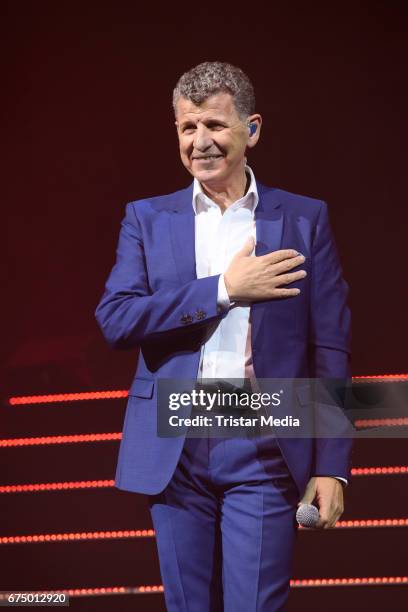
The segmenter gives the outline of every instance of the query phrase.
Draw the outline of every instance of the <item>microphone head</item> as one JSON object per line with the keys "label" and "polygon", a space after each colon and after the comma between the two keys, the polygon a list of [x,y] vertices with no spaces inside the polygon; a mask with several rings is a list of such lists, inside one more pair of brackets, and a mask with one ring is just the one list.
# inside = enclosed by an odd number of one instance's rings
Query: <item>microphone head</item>
{"label": "microphone head", "polygon": [[309,504],[301,504],[298,508],[296,514],[296,519],[299,525],[304,526],[302,527],[312,528],[316,526],[319,520],[319,512],[316,506]]}

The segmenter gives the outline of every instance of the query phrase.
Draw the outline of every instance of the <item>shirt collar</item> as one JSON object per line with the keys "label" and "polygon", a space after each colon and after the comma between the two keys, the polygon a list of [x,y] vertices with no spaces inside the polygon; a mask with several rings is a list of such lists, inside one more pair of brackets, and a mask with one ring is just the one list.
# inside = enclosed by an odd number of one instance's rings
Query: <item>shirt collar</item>
{"label": "shirt collar", "polygon": [[[238,208],[242,206],[249,206],[253,212],[254,211],[259,201],[259,197],[254,174],[251,168],[246,164],[245,169],[246,173],[250,176],[250,184],[247,193],[241,198],[232,204],[232,206]],[[197,214],[206,208],[213,206],[217,206],[204,192],[198,180],[194,177],[192,205],[195,214]]]}

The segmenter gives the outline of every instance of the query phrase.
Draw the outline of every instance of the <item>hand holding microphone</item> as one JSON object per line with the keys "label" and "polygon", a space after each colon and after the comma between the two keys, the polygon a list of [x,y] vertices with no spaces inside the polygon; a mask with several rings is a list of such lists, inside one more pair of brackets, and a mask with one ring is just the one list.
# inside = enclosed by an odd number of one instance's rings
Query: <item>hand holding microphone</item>
{"label": "hand holding microphone", "polygon": [[[299,524],[308,528],[326,529],[334,527],[344,510],[343,495],[343,486],[336,478],[329,476],[315,476],[310,479],[308,483],[303,497],[299,503],[296,518]],[[312,503],[315,499],[317,503],[318,508]]]}

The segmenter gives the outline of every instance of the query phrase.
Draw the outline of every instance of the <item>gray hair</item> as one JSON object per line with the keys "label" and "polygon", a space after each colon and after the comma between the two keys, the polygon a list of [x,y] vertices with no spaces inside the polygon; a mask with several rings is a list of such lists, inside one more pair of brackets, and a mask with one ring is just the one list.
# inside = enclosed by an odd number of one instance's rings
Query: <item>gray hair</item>
{"label": "gray hair", "polygon": [[180,97],[184,98],[191,101],[196,105],[201,105],[203,101],[214,94],[223,92],[231,94],[233,98],[235,107],[242,120],[255,112],[255,97],[253,85],[246,74],[239,68],[228,63],[218,62],[203,62],[183,74],[178,81],[176,86],[173,91],[173,106],[175,113],[177,103]]}

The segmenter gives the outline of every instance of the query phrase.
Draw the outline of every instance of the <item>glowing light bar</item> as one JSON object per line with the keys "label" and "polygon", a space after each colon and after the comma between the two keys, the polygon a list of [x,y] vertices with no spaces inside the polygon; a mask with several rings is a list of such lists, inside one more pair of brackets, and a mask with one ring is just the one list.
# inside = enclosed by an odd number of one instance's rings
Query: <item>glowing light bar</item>
{"label": "glowing light bar", "polygon": [[[408,527],[408,519],[364,519],[362,520],[358,520],[338,521],[335,526],[335,529],[366,528],[378,528],[401,527]],[[300,527],[301,530],[314,531],[316,530]]]}
{"label": "glowing light bar", "polygon": [[[86,588],[78,588],[58,590],[54,590],[30,591],[30,594],[46,594],[61,593],[67,595],[71,598],[76,597],[88,597],[112,595],[127,595],[131,594],[138,595],[163,593],[164,591],[163,585],[141,585],[136,587],[128,587],[124,586],[112,587]],[[0,601],[5,600],[10,595],[14,593],[15,595],[15,591],[8,592],[4,591],[0,595]]]}
{"label": "glowing light bar", "polygon": [[113,487],[116,481],[112,480],[89,480],[87,481],[80,481],[44,483],[9,485],[0,486],[0,493],[42,492],[43,491],[59,491],[66,490],[85,489],[100,488]]}
{"label": "glowing light bar", "polygon": [[72,443],[95,442],[111,441],[114,440],[121,440],[122,434],[120,433],[103,433],[99,434],[81,434],[69,435],[51,436],[27,438],[20,438],[0,439],[0,447],[9,447],[28,446]]}
{"label": "glowing light bar", "polygon": [[408,374],[383,374],[385,375],[380,375],[358,376],[353,376],[352,378],[353,382],[368,382],[372,381],[377,382],[383,381],[388,382],[396,381],[395,382],[408,380]]}
{"label": "glowing light bar", "polygon": [[386,577],[372,577],[350,578],[334,578],[318,579],[290,580],[290,586],[295,588],[300,587],[316,587],[361,586],[399,585],[404,584],[408,584],[408,576],[391,576]]}
{"label": "glowing light bar", "polygon": [[[290,588],[337,587],[374,586],[398,586],[408,584],[408,576],[384,576],[380,577],[337,578],[307,579],[294,579],[290,580]],[[63,593],[72,597],[88,597],[116,595],[143,595],[162,594],[164,591],[163,585],[142,585],[134,587],[125,586],[90,588],[76,588],[59,590],[58,593]],[[13,592],[3,592],[0,596],[1,601],[5,599]],[[43,591],[41,593],[50,594],[57,592],[55,591]],[[31,591],[31,593],[40,593],[39,591]]]}
{"label": "glowing light bar", "polygon": [[352,468],[351,473],[353,476],[380,475],[389,475],[408,474],[408,466],[401,466],[387,467],[372,467]]}
{"label": "glowing light bar", "polygon": [[141,530],[126,530],[106,531],[62,533],[40,534],[21,536],[6,536],[0,537],[0,545],[9,544],[21,544],[44,543],[70,542],[88,540],[114,539],[133,538],[150,538],[155,536],[154,530],[150,529],[145,529]]}
{"label": "glowing light bar", "polygon": [[[155,531],[151,529],[144,529],[140,530],[125,530],[63,533],[57,533],[26,535],[18,536],[4,536],[0,537],[0,545],[17,544],[49,543],[70,542],[89,540],[99,540],[145,538],[155,537]],[[338,521],[335,526],[335,529],[356,528],[383,528],[404,527],[408,527],[408,518],[396,519],[388,518],[390,519],[370,519],[360,520]]]}
{"label": "glowing light bar", "polygon": [[[46,483],[19,484],[17,485],[6,485],[0,486],[0,494],[13,493],[39,492],[46,491],[57,491],[81,489],[106,488],[115,486],[115,480],[87,480],[83,481],[66,481]],[[372,467],[352,468],[352,476],[399,475],[408,473],[408,466],[385,466],[381,467]]]}
{"label": "glowing light bar", "polygon": [[[107,391],[100,391],[84,392],[68,393],[50,394],[26,396],[13,396],[8,399],[9,405],[29,405],[49,403],[54,403],[97,400],[107,400],[125,398],[128,396],[128,390],[109,390]],[[370,381],[377,382],[382,381],[389,382],[408,381],[408,374],[383,374],[385,375],[361,376],[355,376],[351,379],[355,382],[363,382]]]}
{"label": "glowing light bar", "polygon": [[399,418],[395,418],[375,419],[362,419],[354,421],[354,425],[356,428],[363,427],[378,427],[382,426],[391,427],[395,427],[404,426],[408,425],[408,418],[404,417]]}
{"label": "glowing light bar", "polygon": [[30,396],[18,396],[9,398],[8,403],[11,405],[24,405],[50,403],[71,402],[76,401],[110,399],[116,399],[128,397],[128,390],[113,390],[111,391],[77,392],[78,393],[66,393],[42,395]]}

